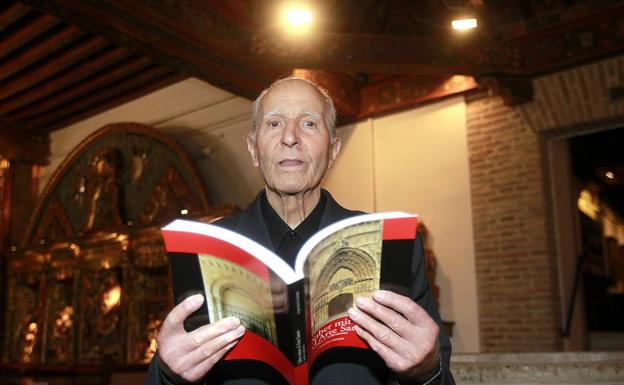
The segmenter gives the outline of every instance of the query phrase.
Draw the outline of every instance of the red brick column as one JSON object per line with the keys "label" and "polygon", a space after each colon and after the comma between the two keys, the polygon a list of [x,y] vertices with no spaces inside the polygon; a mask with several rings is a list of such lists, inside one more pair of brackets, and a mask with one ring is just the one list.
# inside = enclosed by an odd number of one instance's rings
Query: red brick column
{"label": "red brick column", "polygon": [[500,98],[481,95],[471,96],[467,101],[467,130],[475,243],[475,252],[481,340],[483,352],[549,351],[562,349],[556,258],[552,240],[550,194],[545,182],[544,152],[541,147],[538,135],[531,130],[513,108],[505,106]]}

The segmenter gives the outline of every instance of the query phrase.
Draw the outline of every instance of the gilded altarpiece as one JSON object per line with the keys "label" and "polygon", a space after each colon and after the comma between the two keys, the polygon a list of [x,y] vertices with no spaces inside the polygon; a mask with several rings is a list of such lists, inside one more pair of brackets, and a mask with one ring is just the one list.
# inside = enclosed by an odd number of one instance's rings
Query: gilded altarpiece
{"label": "gilded altarpiece", "polygon": [[80,144],[58,168],[44,192],[31,219],[21,247],[8,256],[6,265],[8,281],[2,362],[19,365],[100,366],[105,367],[148,363],[156,349],[155,338],[166,313],[172,306],[168,263],[159,230],[161,226],[179,216],[208,221],[233,212],[233,207],[213,207],[199,174],[187,154],[167,135],[145,126],[128,122],[103,127]]}

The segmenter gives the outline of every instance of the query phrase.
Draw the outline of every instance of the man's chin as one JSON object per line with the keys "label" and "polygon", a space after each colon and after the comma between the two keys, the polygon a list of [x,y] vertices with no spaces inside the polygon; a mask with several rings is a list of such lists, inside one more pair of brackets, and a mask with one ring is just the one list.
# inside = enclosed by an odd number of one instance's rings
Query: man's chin
{"label": "man's chin", "polygon": [[320,191],[320,187],[316,187],[310,188],[309,186],[293,185],[280,185],[273,188],[269,187],[270,190],[280,195],[284,195],[295,196],[304,194],[309,192],[313,192],[314,190],[319,189]]}

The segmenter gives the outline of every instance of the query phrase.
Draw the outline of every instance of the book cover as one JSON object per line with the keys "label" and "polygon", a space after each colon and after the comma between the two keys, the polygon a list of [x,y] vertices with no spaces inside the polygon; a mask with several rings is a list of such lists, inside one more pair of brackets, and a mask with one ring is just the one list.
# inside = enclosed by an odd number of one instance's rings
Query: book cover
{"label": "book cover", "polygon": [[417,216],[398,212],[359,215],[335,223],[321,230],[307,241],[297,255],[294,269],[271,251],[247,237],[217,226],[193,221],[177,220],[161,229],[171,264],[175,301],[179,303],[190,295],[202,293],[206,300],[202,308],[189,317],[184,324],[187,330],[230,316],[238,317],[246,328],[246,333],[235,347],[225,356],[225,360],[257,360],[273,367],[292,385],[307,384],[307,369],[323,352],[335,347],[345,346],[366,349],[367,345],[355,332],[346,311],[354,305],[356,296],[371,296],[378,289],[392,290],[404,295],[408,293],[413,250],[417,227]]}

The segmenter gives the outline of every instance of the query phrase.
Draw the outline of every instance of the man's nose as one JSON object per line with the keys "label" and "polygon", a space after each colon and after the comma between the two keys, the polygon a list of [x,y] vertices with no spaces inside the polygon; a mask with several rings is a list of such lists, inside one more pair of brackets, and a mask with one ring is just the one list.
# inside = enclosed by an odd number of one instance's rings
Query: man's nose
{"label": "man's nose", "polygon": [[291,147],[299,143],[299,134],[297,125],[293,122],[289,122],[285,127],[282,133],[282,143],[287,146]]}

